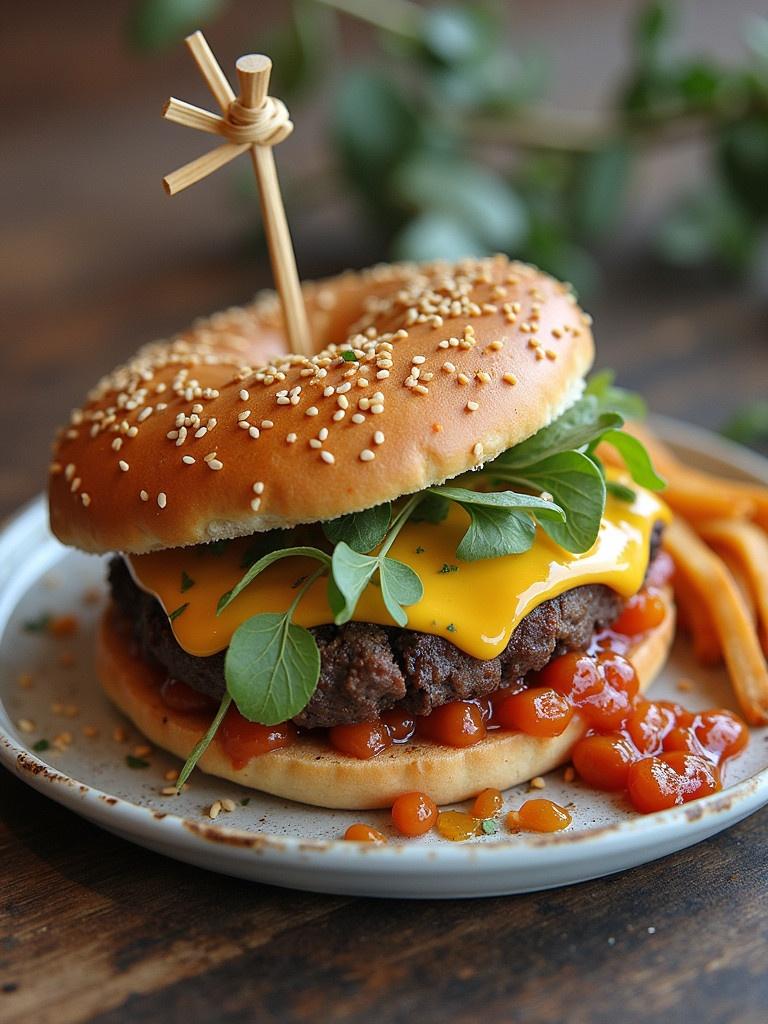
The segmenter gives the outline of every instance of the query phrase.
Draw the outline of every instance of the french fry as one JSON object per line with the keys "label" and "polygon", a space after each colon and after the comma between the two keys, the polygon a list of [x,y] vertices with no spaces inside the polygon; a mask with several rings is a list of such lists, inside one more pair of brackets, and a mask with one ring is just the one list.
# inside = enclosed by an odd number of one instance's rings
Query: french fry
{"label": "french fry", "polygon": [[708,543],[720,546],[728,550],[746,578],[750,590],[753,596],[763,638],[768,637],[768,537],[760,528],[751,523],[722,519],[700,522],[696,527],[700,535]]}
{"label": "french fry", "polygon": [[[745,604],[755,628],[758,626],[758,616],[755,595],[752,589],[751,582],[740,560],[726,547],[708,541],[709,546],[713,551],[724,563],[730,573]],[[693,524],[695,529],[697,524]],[[701,537],[701,532],[697,531]]]}
{"label": "french fry", "polygon": [[679,614],[678,619],[680,626],[689,633],[695,657],[702,665],[714,665],[722,661],[722,652],[713,620],[706,605],[700,598],[698,593],[686,576],[677,571],[673,580],[675,599]]}
{"label": "french fry", "polygon": [[768,724],[768,668],[743,600],[730,574],[724,564],[707,546],[685,522],[677,517],[666,529],[664,542],[675,563],[677,573],[690,584],[711,615],[731,680],[743,714],[752,725]]}
{"label": "french fry", "polygon": [[645,445],[657,469],[669,482],[664,494],[665,501],[679,514],[693,521],[709,518],[750,518],[763,529],[768,531],[768,489],[755,484],[738,481],[685,466],[666,445],[653,435],[645,425],[632,422],[625,428]]}

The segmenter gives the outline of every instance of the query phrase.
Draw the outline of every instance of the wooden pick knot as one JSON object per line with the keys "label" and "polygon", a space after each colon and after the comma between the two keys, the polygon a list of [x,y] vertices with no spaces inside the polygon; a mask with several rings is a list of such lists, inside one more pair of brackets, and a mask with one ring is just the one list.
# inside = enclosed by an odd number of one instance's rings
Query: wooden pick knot
{"label": "wooden pick knot", "polygon": [[237,99],[231,102],[221,128],[221,132],[231,143],[264,146],[277,145],[290,135],[294,127],[285,104],[277,98],[267,96],[260,108],[247,107]]}
{"label": "wooden pick knot", "polygon": [[202,33],[197,31],[185,40],[198,68],[223,112],[219,115],[171,97],[162,109],[165,118],[181,125],[224,137],[226,142],[168,175],[163,180],[166,193],[173,195],[204,178],[242,153],[250,151],[258,183],[262,213],[277,290],[280,296],[290,351],[308,356],[312,353],[312,344],[289,232],[279,187],[272,148],[292,133],[293,126],[287,109],[281,100],[267,95],[272,63],[266,55],[254,54],[241,56],[235,64],[241,92],[236,96]]}

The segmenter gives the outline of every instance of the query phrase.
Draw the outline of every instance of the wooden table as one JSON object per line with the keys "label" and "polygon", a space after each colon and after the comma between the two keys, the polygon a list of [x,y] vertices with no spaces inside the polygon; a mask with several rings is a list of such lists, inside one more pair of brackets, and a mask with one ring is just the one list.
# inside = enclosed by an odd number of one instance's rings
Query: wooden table
{"label": "wooden table", "polygon": [[[472,902],[381,902],[289,892],[222,878],[151,854],[89,826],[0,770],[0,1021],[38,1024],[77,1022],[298,1021],[504,1021],[632,1024],[652,1020],[765,1024],[768,1008],[765,949],[768,936],[768,812],[762,812],[702,845],[628,873],[558,891]],[[184,59],[172,59],[169,74],[147,65],[141,90],[136,64],[110,65],[100,49],[99,18],[113,18],[113,6],[93,3],[77,33],[69,26],[68,44],[89,47],[60,81],[63,98],[57,108],[48,94],[35,119],[16,117],[4,130],[13,187],[0,193],[3,250],[9,261],[0,360],[0,435],[0,516],[42,488],[49,435],[96,377],[144,341],[182,325],[197,314],[243,299],[268,279],[266,267],[244,260],[225,184],[214,184],[178,212],[162,202],[157,177],[185,158],[187,141],[149,120],[170,82],[184,96]],[[735,282],[669,275],[618,250],[609,261],[615,269],[593,310],[602,364],[616,366],[624,383],[642,388],[658,411],[716,427],[740,401],[764,393],[768,372],[764,307]],[[347,261],[377,258],[381,253],[341,234],[329,254],[323,222],[299,231],[303,272],[329,272]],[[99,122],[99,147],[92,141],[95,106],[87,98],[96,81],[125,103],[118,121]],[[8,49],[18,83],[32,53],[32,7]],[[53,189],[41,161],[40,138],[59,155],[59,177]],[[95,159],[119,181],[108,186],[93,171]],[[54,22],[51,31],[58,41],[67,26]],[[142,137],[126,149],[126,131]]]}

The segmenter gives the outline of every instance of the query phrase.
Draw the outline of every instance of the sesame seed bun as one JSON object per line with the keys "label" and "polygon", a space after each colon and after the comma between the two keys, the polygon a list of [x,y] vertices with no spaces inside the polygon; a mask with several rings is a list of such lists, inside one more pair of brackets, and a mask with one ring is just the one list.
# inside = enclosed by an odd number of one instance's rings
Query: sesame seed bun
{"label": "sesame seed bun", "polygon": [[[198,763],[203,771],[279,797],[323,807],[354,809],[388,807],[402,793],[414,790],[426,791],[439,805],[467,799],[487,787],[506,789],[552,770],[569,759],[572,746],[586,732],[586,725],[577,715],[560,737],[544,739],[504,730],[493,732],[476,745],[460,749],[427,742],[413,742],[391,747],[370,760],[359,760],[336,752],[324,741],[301,735],[293,745],[252,759],[244,768],[236,770],[215,740]],[[103,618],[97,646],[97,672],[106,694],[152,743],[185,759],[207,728],[198,718],[170,710],[161,700],[159,689],[146,663],[133,652],[126,632],[119,629],[114,609],[109,609]],[[674,634],[675,614],[669,587],[662,592],[667,612],[661,624],[644,635],[628,653],[639,678],[641,690],[645,690],[665,663]]]}
{"label": "sesame seed bun", "polygon": [[[477,467],[545,426],[577,398],[594,355],[589,322],[566,287],[536,269],[499,257],[448,264],[382,266],[303,286],[316,355],[310,358],[286,355],[279,310],[273,294],[259,298],[251,305],[212,315],[172,341],[149,344],[98,384],[56,439],[50,477],[51,528],[61,541],[94,553],[114,550],[141,553],[335,518],[433,485]],[[353,347],[360,361],[345,361],[339,351]]]}

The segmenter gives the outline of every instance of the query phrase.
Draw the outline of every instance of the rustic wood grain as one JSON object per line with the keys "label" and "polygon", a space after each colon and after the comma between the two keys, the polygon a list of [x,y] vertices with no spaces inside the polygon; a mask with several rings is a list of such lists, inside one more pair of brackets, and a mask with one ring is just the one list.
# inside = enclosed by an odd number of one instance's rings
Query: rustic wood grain
{"label": "rustic wood grain", "polygon": [[[768,1017],[765,953],[768,931],[768,813],[762,812],[706,843],[631,872],[558,891],[469,902],[381,902],[289,892],[216,876],[144,851],[92,827],[0,771],[0,1020],[5,1024],[122,1024],[200,1021],[375,1022],[513,1021],[588,1024],[701,1021],[707,1024],[763,1024]],[[50,434],[93,381],[138,346],[220,306],[245,299],[269,279],[264,257],[254,260],[243,203],[233,205],[228,183],[202,186],[186,212],[165,204],[159,174],[197,151],[153,116],[170,83],[195,99],[196,82],[182,52],[158,63],[142,63],[118,50],[119,25],[129,4],[87,1],[72,19],[65,5],[49,3],[18,7],[0,73],[9,102],[3,141],[9,186],[0,191],[0,242],[7,259],[0,359],[0,516],[42,488]],[[616,248],[606,289],[592,305],[602,364],[616,366],[624,383],[644,389],[655,409],[716,428],[743,399],[765,395],[768,367],[764,303],[735,281],[667,273]],[[316,275],[380,257],[375,238],[362,238],[354,211],[333,208],[296,225],[302,271]],[[249,32],[251,5],[237,5],[231,21],[210,34],[223,60],[236,56]],[[35,99],[32,57],[56,75],[57,93],[31,118],[15,117],[22,95]],[[120,113],[94,126],[96,89]],[[43,159],[54,148],[58,158],[56,179]]]}

